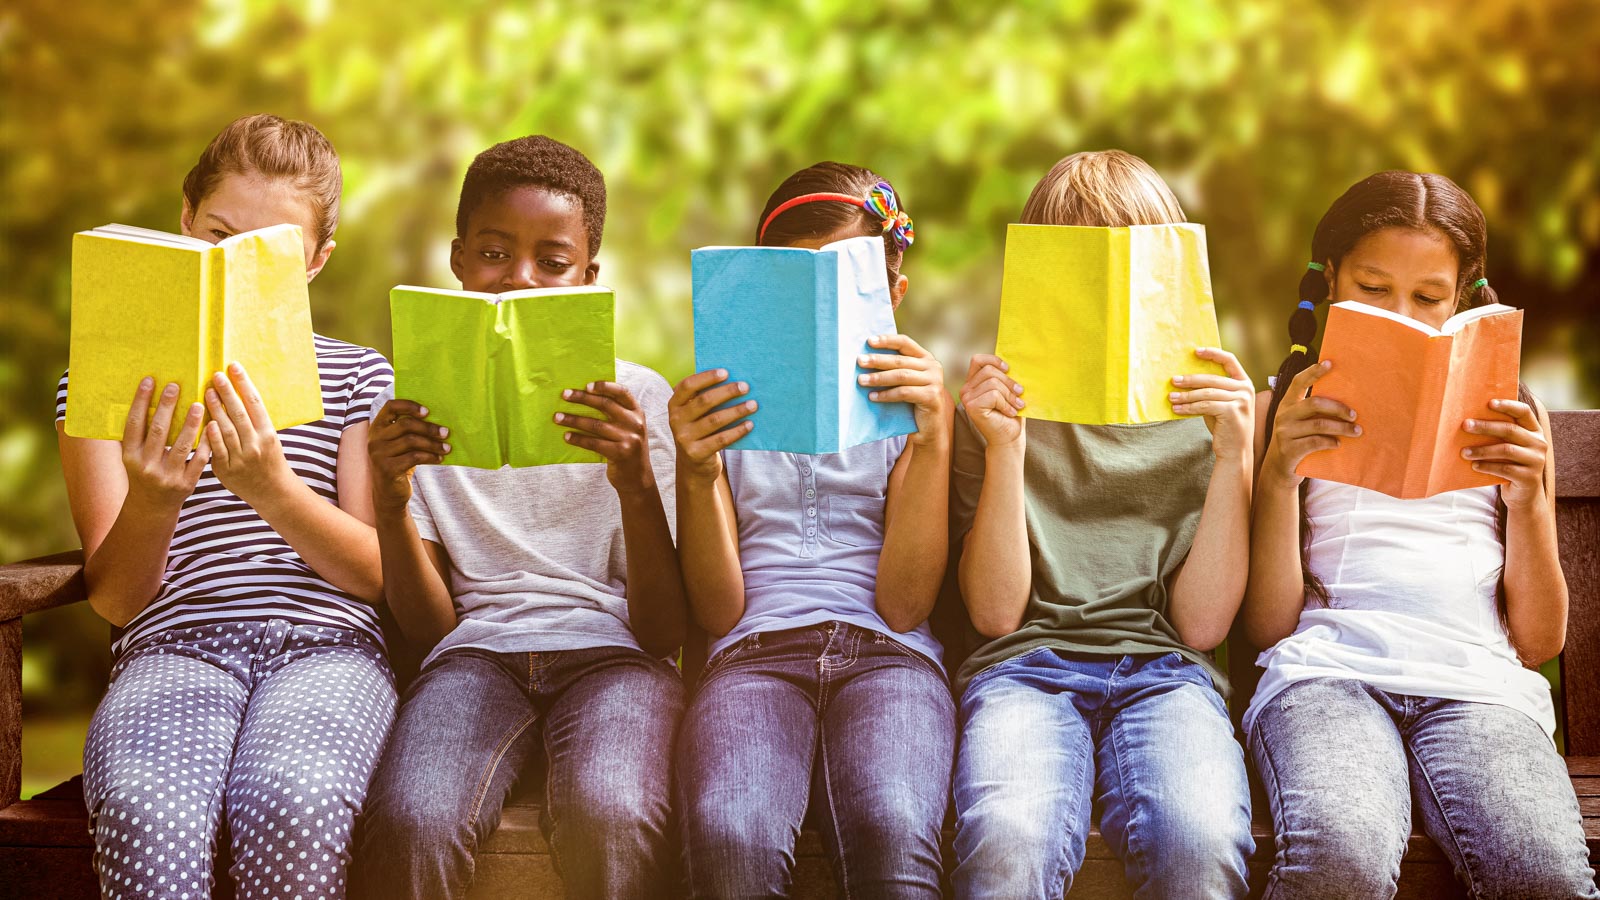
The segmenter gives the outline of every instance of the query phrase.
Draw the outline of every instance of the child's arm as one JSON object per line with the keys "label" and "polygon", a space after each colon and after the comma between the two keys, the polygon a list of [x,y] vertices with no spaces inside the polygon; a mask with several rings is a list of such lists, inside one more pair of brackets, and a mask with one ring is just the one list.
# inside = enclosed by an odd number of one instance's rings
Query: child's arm
{"label": "child's arm", "polygon": [[385,598],[407,640],[419,648],[432,648],[457,625],[454,604],[445,580],[449,561],[441,545],[422,539],[408,510],[412,494],[411,476],[417,465],[438,463],[449,450],[448,429],[426,422],[427,410],[412,401],[394,399],[387,402],[372,421],[367,436],[371,502],[374,510]]}
{"label": "child's arm", "polygon": [[1196,356],[1222,364],[1226,375],[1185,375],[1173,377],[1179,389],[1168,396],[1176,413],[1203,416],[1212,436],[1215,459],[1195,539],[1175,578],[1168,613],[1181,641],[1197,650],[1210,651],[1225,639],[1245,593],[1250,551],[1249,544],[1253,466],[1254,391],[1248,375],[1232,353],[1216,348],[1199,348]]}
{"label": "child's arm", "polygon": [[607,476],[619,498],[627,564],[627,600],[630,624],[644,651],[657,658],[672,655],[681,647],[686,630],[684,586],[678,557],[650,462],[646,415],[625,385],[599,381],[582,390],[563,390],[563,399],[597,409],[605,419],[557,412],[555,422],[573,430],[563,435],[568,443],[600,454],[607,459]]}
{"label": "child's arm", "polygon": [[1024,422],[1018,415],[1025,404],[1021,397],[1024,388],[1004,374],[1009,366],[996,355],[974,355],[969,365],[969,374],[961,393],[962,406],[984,442],[984,476],[972,526],[964,541],[958,574],[961,592],[974,628],[986,638],[997,638],[1017,630],[1023,621],[1031,591],[1032,568],[1025,516],[1023,475],[1026,444]]}
{"label": "child's arm", "polygon": [[858,361],[862,367],[877,370],[857,377],[860,384],[877,389],[868,394],[871,402],[908,402],[913,403],[917,429],[891,472],[886,501],[884,543],[880,553],[875,596],[877,611],[889,627],[901,633],[913,630],[928,618],[938,597],[947,560],[952,404],[943,384],[943,370],[937,360],[909,337],[897,334],[871,338],[870,346],[898,352],[864,355]]}
{"label": "child's arm", "polygon": [[383,580],[366,472],[366,456],[359,451],[366,443],[366,425],[351,426],[341,434],[337,459],[338,505],[328,503],[291,469],[261,396],[240,364],[232,363],[226,374],[216,373],[204,398],[212,419],[206,426],[206,439],[212,449],[212,471],[222,485],[252,507],[314,571],[341,590],[374,604],[383,598]]}
{"label": "child's arm", "polygon": [[110,623],[121,628],[143,611],[160,588],[181,505],[191,495],[211,453],[203,440],[190,456],[204,412],[200,404],[192,404],[169,450],[167,439],[179,392],[176,383],[165,386],[153,416],[146,423],[155,382],[148,377],[140,383],[131,406],[120,448],[115,442],[68,437],[62,427],[58,437],[70,507],[85,555],[84,575],[90,606]]}
{"label": "child's arm", "polygon": [[1301,551],[1299,486],[1304,477],[1295,474],[1296,467],[1309,453],[1336,448],[1343,439],[1360,436],[1362,428],[1355,424],[1356,413],[1343,403],[1326,397],[1307,395],[1313,384],[1331,369],[1331,362],[1323,361],[1299,372],[1286,389],[1272,424],[1265,421],[1271,394],[1264,391],[1258,398],[1255,446],[1259,463],[1251,524],[1248,581],[1242,613],[1246,637],[1256,648],[1269,648],[1295,630],[1306,599]]}
{"label": "child's arm", "polygon": [[686,592],[698,623],[715,638],[728,634],[744,614],[744,589],[733,500],[719,452],[750,431],[754,423],[740,420],[754,412],[758,404],[751,400],[718,411],[717,407],[748,392],[747,383],[722,384],[729,374],[721,369],[693,374],[678,385],[669,403],[669,417],[677,449],[676,497],[679,547]]}
{"label": "child's arm", "polygon": [[1462,451],[1475,470],[1507,479],[1500,496],[1507,508],[1503,578],[1507,618],[1512,642],[1525,666],[1535,667],[1559,654],[1563,647],[1568,613],[1568,590],[1559,560],[1555,521],[1554,454],[1548,443],[1549,419],[1541,403],[1531,406],[1514,400],[1494,400],[1490,407],[1512,417],[1513,421],[1468,420],[1462,427],[1472,434],[1500,438],[1502,442]]}

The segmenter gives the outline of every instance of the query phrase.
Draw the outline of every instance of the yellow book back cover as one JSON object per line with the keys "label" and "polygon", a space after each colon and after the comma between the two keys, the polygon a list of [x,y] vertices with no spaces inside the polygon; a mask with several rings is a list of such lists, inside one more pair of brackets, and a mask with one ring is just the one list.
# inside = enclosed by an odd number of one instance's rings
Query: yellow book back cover
{"label": "yellow book back cover", "polygon": [[309,304],[302,234],[297,226],[282,225],[243,234],[224,242],[214,251],[225,254],[223,262],[226,298],[216,355],[208,361],[208,373],[222,370],[227,363],[240,362],[261,394],[276,429],[321,420],[323,411]]}
{"label": "yellow book back cover", "polygon": [[154,377],[158,390],[171,381],[181,385],[178,411],[200,399],[204,314],[210,258],[204,253],[180,246],[133,242],[84,231],[73,236],[69,362],[70,380],[65,427],[67,435],[83,438],[120,440],[136,388],[143,377]]}
{"label": "yellow book back cover", "polygon": [[1010,364],[1010,375],[1026,387],[1024,417],[1082,424],[1134,424],[1178,419],[1167,399],[1173,374],[1223,373],[1220,367],[1194,356],[1196,347],[1220,345],[1212,296],[1203,225],[1181,224],[1117,228],[1012,224],[1008,226],[997,353]]}

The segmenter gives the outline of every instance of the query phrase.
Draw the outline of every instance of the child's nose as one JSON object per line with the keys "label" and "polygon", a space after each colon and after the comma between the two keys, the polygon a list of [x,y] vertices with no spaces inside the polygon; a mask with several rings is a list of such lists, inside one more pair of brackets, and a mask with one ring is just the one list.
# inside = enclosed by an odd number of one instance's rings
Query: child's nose
{"label": "child's nose", "polygon": [[537,287],[537,266],[535,261],[531,259],[516,259],[508,269],[503,285],[502,290],[521,290]]}

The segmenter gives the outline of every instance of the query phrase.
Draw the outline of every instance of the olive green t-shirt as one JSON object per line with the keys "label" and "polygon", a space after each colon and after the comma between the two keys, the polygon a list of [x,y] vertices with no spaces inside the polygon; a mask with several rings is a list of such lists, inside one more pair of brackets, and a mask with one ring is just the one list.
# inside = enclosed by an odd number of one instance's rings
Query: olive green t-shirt
{"label": "olive green t-shirt", "polygon": [[[979,644],[957,672],[957,691],[984,669],[1040,647],[1093,655],[1162,654],[1175,651],[1206,668],[1218,690],[1226,694],[1226,679],[1209,656],[1182,643],[1167,616],[1172,581],[1192,546],[1215,459],[1209,432],[1200,418],[1139,425],[1087,426],[1028,419],[1024,465],[1024,507],[1032,568],[1031,591],[1022,626],[1011,634]],[[971,527],[984,477],[985,443],[962,409],[955,426],[951,507],[955,538],[963,538]]]}

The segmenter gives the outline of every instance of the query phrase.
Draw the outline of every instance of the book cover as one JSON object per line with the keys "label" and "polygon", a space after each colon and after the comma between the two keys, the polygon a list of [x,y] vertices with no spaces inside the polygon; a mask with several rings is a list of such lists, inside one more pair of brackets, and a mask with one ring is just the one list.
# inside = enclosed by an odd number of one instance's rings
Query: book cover
{"label": "book cover", "polygon": [[692,251],[695,370],[727,369],[730,382],[745,381],[759,407],[752,417],[756,427],[728,449],[823,454],[916,431],[910,403],[872,403],[865,388],[857,384],[859,354],[884,352],[868,347],[868,337],[896,332],[881,237],[857,237],[816,249],[777,247],[708,247]]}
{"label": "book cover", "polygon": [[597,409],[561,400],[563,389],[581,389],[590,382],[615,381],[614,294],[610,288],[595,286],[535,289],[495,294],[399,285],[390,292],[396,397],[415,401],[430,409],[429,421],[449,428],[452,449],[442,464],[480,468],[523,467],[554,464],[605,462],[598,454],[566,443],[562,435],[568,430],[552,421],[556,411],[603,418]]}
{"label": "book cover", "polygon": [[1000,316],[995,352],[1009,363],[1009,374],[1027,389],[1024,417],[1082,424],[1134,424],[1179,419],[1168,400],[1172,376],[1180,374],[1225,374],[1219,365],[1194,356],[1197,347],[1220,347],[1203,226],[1184,223],[1120,228],[1011,224],[1007,230]]}
{"label": "book cover", "polygon": [[65,432],[73,437],[120,440],[137,384],[146,376],[154,377],[158,390],[167,383],[179,383],[178,415],[202,398],[211,376],[233,361],[241,362],[262,396],[275,427],[282,428],[319,420],[323,415],[300,227],[284,224],[235,235],[219,243],[128,226],[112,225],[73,235],[69,361],[70,383]]}
{"label": "book cover", "polygon": [[1523,311],[1499,304],[1481,306],[1452,316],[1438,331],[1414,319],[1355,301],[1345,301],[1330,306],[1319,358],[1333,361],[1333,367],[1315,384],[1312,393],[1341,401],[1356,411],[1363,435],[1342,438],[1339,448],[1309,454],[1295,470],[1300,475],[1360,486],[1402,499],[1417,499],[1457,489],[1503,484],[1503,479],[1474,471],[1461,450],[1498,441],[1461,430],[1466,418],[1501,420],[1509,418],[1490,409],[1489,400],[1517,398]]}

